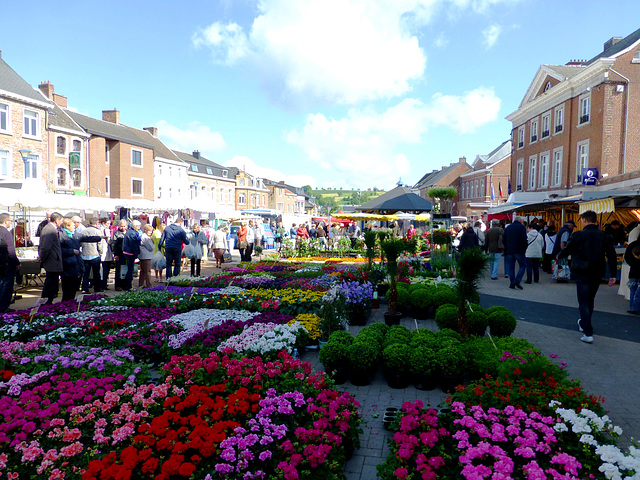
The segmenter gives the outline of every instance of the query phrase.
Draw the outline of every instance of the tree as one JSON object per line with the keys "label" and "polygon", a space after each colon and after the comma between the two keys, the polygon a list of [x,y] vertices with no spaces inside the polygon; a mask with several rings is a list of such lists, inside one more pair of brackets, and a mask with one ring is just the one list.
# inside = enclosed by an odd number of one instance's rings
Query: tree
{"label": "tree", "polygon": [[306,185],[302,187],[302,189],[305,193],[305,194],[309,196],[313,196],[312,189],[310,185]]}
{"label": "tree", "polygon": [[435,203],[434,208],[434,212],[439,213],[450,213],[451,201],[457,197],[458,193],[457,189],[454,187],[433,187],[427,191],[427,195],[431,198],[433,198]]}

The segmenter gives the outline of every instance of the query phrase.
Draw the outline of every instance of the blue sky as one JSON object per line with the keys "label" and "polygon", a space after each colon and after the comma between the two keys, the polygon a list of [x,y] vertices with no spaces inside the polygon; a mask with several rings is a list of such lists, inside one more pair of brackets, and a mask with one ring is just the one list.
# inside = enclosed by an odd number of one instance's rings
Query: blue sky
{"label": "blue sky", "polygon": [[1,0],[3,24],[0,34],[1,57],[33,87],[46,80],[54,84],[56,93],[67,96],[70,108],[100,119],[102,110],[118,108],[121,122],[134,127],[158,126],[160,138],[170,147],[189,152],[196,149],[219,164],[245,167],[251,173],[301,186],[390,189],[400,179],[411,186],[424,174],[466,156],[470,163],[477,154],[486,154],[509,137],[511,125],[503,117],[516,110],[540,64],[564,64],[572,59],[589,59],[601,51],[604,42],[613,36],[627,36],[639,27],[640,2],[628,0],[608,4],[602,1],[466,0],[268,0],[125,1],[58,2]]}

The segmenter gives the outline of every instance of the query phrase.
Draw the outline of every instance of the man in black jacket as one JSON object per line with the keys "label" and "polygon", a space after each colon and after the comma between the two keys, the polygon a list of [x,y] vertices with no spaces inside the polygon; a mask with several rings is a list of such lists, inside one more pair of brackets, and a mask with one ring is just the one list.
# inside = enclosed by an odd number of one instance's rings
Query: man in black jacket
{"label": "man in black jacket", "polygon": [[586,343],[593,343],[593,329],[591,321],[594,308],[594,302],[601,280],[605,273],[605,255],[609,268],[609,286],[614,286],[616,282],[617,264],[616,254],[611,237],[597,228],[597,214],[592,211],[586,211],[580,216],[584,226],[583,230],[573,233],[565,246],[558,255],[558,259],[572,255],[571,270],[576,276],[577,295],[579,307],[580,317],[577,322],[579,330],[584,333],[580,340]]}
{"label": "man in black jacket", "polygon": [[13,236],[9,230],[11,227],[11,217],[7,212],[0,214],[0,313],[7,313],[13,311],[9,308],[14,291],[14,286],[16,273],[20,267],[20,262],[16,255],[15,244]]}
{"label": "man in black jacket", "polygon": [[[504,250],[506,265],[510,280],[510,284],[509,288],[513,289],[517,288],[522,290],[521,281],[524,275],[526,268],[526,263],[525,254],[527,247],[527,233],[524,224],[524,217],[516,216],[513,222],[505,228],[503,236]],[[517,260],[519,268],[517,274],[515,271],[515,263]]]}

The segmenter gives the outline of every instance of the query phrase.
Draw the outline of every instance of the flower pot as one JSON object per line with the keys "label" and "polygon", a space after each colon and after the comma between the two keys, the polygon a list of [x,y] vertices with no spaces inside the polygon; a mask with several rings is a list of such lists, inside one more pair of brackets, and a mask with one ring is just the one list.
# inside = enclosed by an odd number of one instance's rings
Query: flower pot
{"label": "flower pot", "polygon": [[370,384],[372,375],[371,369],[361,369],[352,367],[350,371],[350,381],[353,385],[358,386],[365,386]]}
{"label": "flower pot", "polygon": [[397,371],[398,370],[386,369],[386,375],[387,383],[390,388],[399,389],[403,389],[408,387],[410,382],[409,380],[409,376],[403,372]]}
{"label": "flower pot", "polygon": [[318,342],[320,350],[321,348],[322,350],[322,348],[328,341],[323,340],[319,340]]}
{"label": "flower pot", "polygon": [[339,366],[327,371],[328,376],[333,380],[336,385],[341,385],[347,382],[349,372],[349,368],[346,366]]}
{"label": "flower pot", "polygon": [[378,309],[380,306],[380,299],[378,298],[376,298],[372,300],[372,308],[374,309]]}
{"label": "flower pot", "polygon": [[389,312],[385,312],[384,314],[385,324],[389,326],[395,325],[399,325],[401,319],[403,315],[401,312],[397,312],[393,314]]}
{"label": "flower pot", "polygon": [[440,382],[441,390],[446,393],[453,393],[457,386],[464,383],[464,374],[459,374],[457,375],[441,375]]}
{"label": "flower pot", "polygon": [[429,313],[430,309],[427,307],[420,307],[412,306],[411,309],[412,315],[414,319],[426,319],[429,317]]}
{"label": "flower pot", "polygon": [[416,389],[426,391],[435,389],[438,384],[439,378],[434,374],[415,374],[414,377],[414,382]]}

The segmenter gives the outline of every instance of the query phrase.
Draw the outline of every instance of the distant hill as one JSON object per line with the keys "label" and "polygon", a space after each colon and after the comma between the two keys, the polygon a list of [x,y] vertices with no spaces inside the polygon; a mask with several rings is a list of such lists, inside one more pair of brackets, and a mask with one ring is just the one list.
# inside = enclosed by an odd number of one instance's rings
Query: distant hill
{"label": "distant hill", "polygon": [[[322,206],[329,205],[329,206],[350,205],[358,205],[358,190],[326,189],[318,189],[316,190],[312,190],[312,195],[316,197],[318,204]],[[360,196],[360,204],[363,204],[374,198],[386,193],[384,190],[372,189],[370,190],[362,190]]]}

